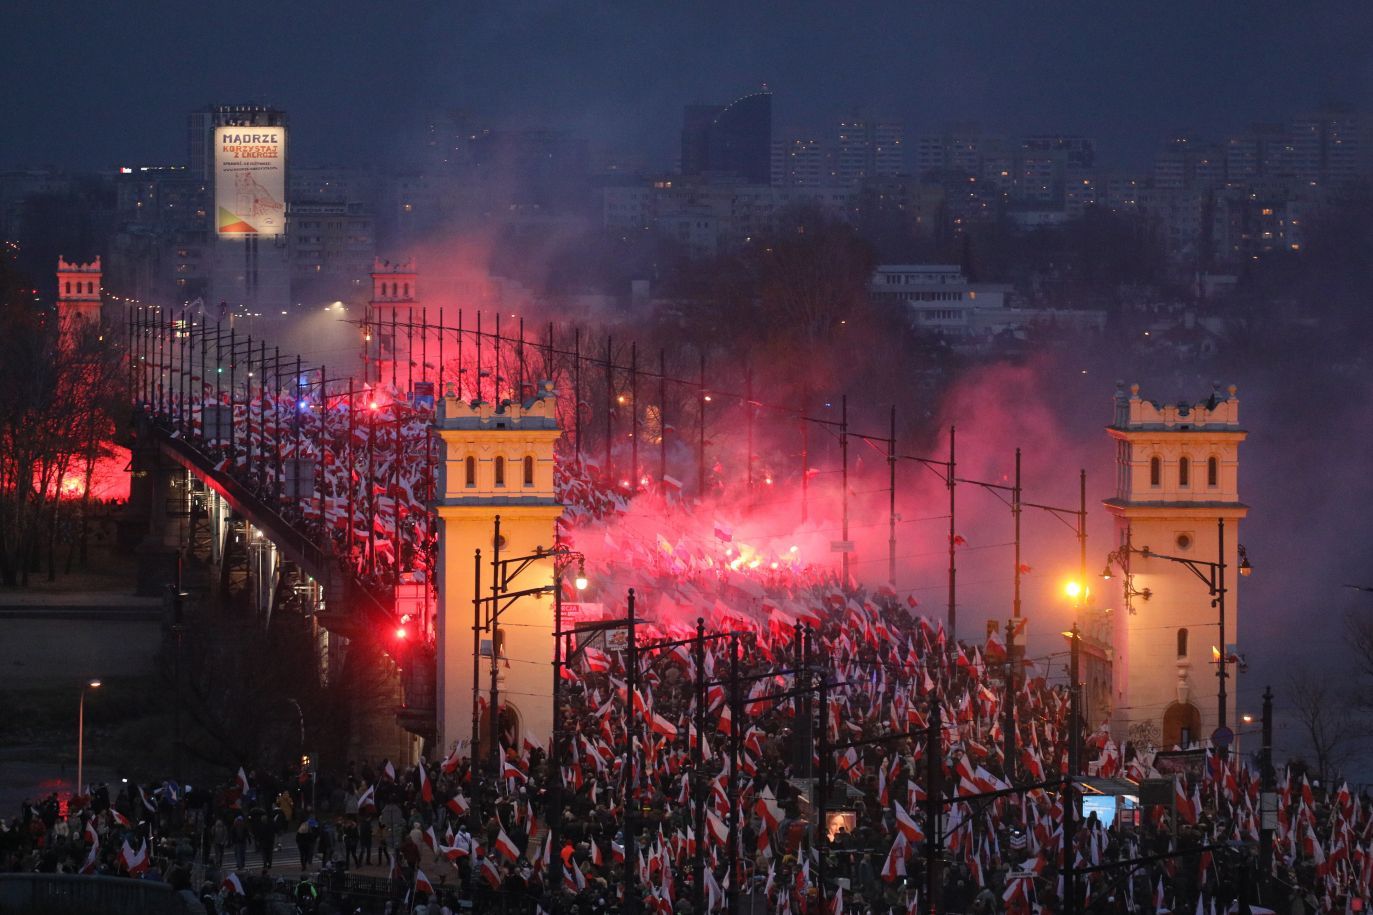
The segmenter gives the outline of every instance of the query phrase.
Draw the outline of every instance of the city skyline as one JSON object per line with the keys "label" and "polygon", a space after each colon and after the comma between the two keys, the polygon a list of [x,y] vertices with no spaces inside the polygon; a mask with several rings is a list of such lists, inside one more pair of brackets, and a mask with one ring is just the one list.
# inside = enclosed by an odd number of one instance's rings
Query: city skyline
{"label": "city skyline", "polygon": [[[257,101],[297,112],[298,162],[391,165],[419,140],[429,112],[471,107],[496,127],[548,126],[573,130],[599,146],[645,157],[652,171],[675,164],[682,106],[733,99],[767,85],[775,94],[774,124],[812,129],[844,116],[856,105],[903,122],[911,135],[935,132],[952,122],[974,121],[999,134],[1057,133],[1094,136],[1104,161],[1135,169],[1147,164],[1160,137],[1174,132],[1229,133],[1255,121],[1286,120],[1306,110],[1366,108],[1373,88],[1373,68],[1359,50],[1373,32],[1373,22],[1356,3],[1328,2],[1317,15],[1271,3],[1152,6],[1147,12],[1073,5],[1050,17],[1037,10],[1010,9],[988,16],[947,8],[914,10],[887,4],[871,4],[842,17],[694,7],[673,12],[570,10],[540,6],[394,17],[360,4],[333,7],[327,20],[310,4],[224,23],[182,10],[154,19],[155,7],[143,7],[140,17],[76,5],[67,17],[19,11],[5,37],[5,82],[33,89],[8,99],[10,138],[0,153],[0,166],[51,165],[79,170],[170,163],[185,112],[211,102]],[[170,59],[129,56],[130,43],[154,34],[174,50]],[[173,60],[185,71],[175,82],[155,78]],[[65,89],[78,81],[87,87],[75,98]],[[321,53],[343,45],[352,53]]]}

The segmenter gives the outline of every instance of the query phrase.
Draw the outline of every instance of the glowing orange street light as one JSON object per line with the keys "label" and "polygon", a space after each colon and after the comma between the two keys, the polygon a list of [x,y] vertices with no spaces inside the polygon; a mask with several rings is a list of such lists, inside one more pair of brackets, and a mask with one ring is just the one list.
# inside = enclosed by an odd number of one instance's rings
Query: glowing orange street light
{"label": "glowing orange street light", "polygon": [[1071,580],[1064,584],[1064,591],[1067,596],[1071,598],[1076,599],[1083,595],[1084,590],[1082,584],[1075,580]]}

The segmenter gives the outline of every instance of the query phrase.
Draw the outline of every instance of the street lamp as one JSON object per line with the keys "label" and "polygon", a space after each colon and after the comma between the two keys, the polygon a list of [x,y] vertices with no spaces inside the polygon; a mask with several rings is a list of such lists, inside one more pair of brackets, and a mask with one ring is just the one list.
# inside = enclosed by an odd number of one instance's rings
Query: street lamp
{"label": "street lamp", "polygon": [[78,716],[78,751],[76,788],[75,792],[78,797],[83,789],[84,761],[84,704],[87,691],[101,687],[102,683],[100,679],[92,679],[83,686],[80,694]]}
{"label": "street lamp", "polygon": [[[1220,517],[1217,521],[1218,529],[1218,561],[1201,560],[1158,553],[1146,546],[1137,550],[1127,542],[1107,557],[1107,572],[1112,561],[1118,562],[1126,573],[1126,598],[1138,593],[1147,599],[1152,595],[1147,588],[1137,592],[1132,588],[1128,554],[1137,553],[1147,559],[1152,558],[1167,560],[1184,566],[1207,586],[1212,606],[1218,609],[1220,650],[1215,655],[1218,683],[1218,730],[1227,727],[1227,685],[1229,654],[1226,648],[1225,625],[1225,597],[1228,591],[1225,579],[1225,519]],[[1247,577],[1252,574],[1252,567],[1243,544],[1237,547],[1240,575]]]}

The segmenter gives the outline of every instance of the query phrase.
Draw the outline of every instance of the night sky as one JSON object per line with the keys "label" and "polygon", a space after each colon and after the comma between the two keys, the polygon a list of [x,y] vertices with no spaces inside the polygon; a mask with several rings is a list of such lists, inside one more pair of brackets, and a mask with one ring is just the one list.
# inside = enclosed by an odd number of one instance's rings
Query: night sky
{"label": "night sky", "polygon": [[1366,109],[1373,91],[1373,12],[1363,0],[1179,2],[990,2],[594,4],[569,2],[393,3],[335,0],[328,2],[202,4],[29,2],[6,4],[0,36],[0,70],[4,83],[0,165],[51,164],[77,169],[182,162],[185,112],[208,103],[265,102],[286,108],[293,122],[293,161],[314,164],[388,164],[417,134],[426,111],[468,107],[495,125],[563,126],[578,130],[597,146],[639,154],[654,169],[673,165],[683,103],[730,99],[764,83],[774,89],[777,127],[822,125],[860,103],[904,120],[913,136],[957,119],[1008,132],[1069,132],[1095,136],[1107,165],[1143,168],[1162,134],[1180,129],[1217,136],[1255,120],[1282,120],[1299,111],[1332,104]]}

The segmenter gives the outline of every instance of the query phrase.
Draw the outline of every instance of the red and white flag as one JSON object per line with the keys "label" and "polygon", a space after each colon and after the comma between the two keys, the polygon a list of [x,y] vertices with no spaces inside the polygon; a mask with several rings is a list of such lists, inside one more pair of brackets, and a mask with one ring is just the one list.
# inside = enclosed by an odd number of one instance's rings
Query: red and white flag
{"label": "red and white flag", "polygon": [[465,816],[468,812],[470,808],[470,804],[463,794],[459,793],[445,801],[445,806],[456,815],[461,816]]}
{"label": "red and white flag", "polygon": [[137,876],[147,871],[149,865],[147,844],[143,843],[136,853],[125,840],[120,852],[120,860],[130,876]]}
{"label": "red and white flag", "polygon": [[434,895],[434,886],[424,873],[420,869],[416,868],[415,887],[416,892],[423,892],[430,895]]}
{"label": "red and white flag", "polygon": [[245,896],[246,894],[240,879],[236,873],[229,873],[221,883],[221,889],[240,896]]}
{"label": "red and white flag", "polygon": [[248,778],[244,769],[240,765],[236,777],[236,784],[239,790],[245,795],[250,791],[250,786]]}
{"label": "red and white flag", "polygon": [[418,766],[418,773],[420,792],[424,801],[431,804],[433,800],[433,789],[431,781],[427,775],[426,768],[422,760]]}
{"label": "red and white flag", "polygon": [[495,842],[495,850],[508,860],[512,864],[516,862],[520,856],[519,850],[503,829],[503,827],[498,827],[498,835]]}
{"label": "red and white flag", "polygon": [[920,827],[913,819],[901,803],[895,803],[892,808],[895,816],[897,826],[905,841],[912,843],[923,842],[925,837]]}

